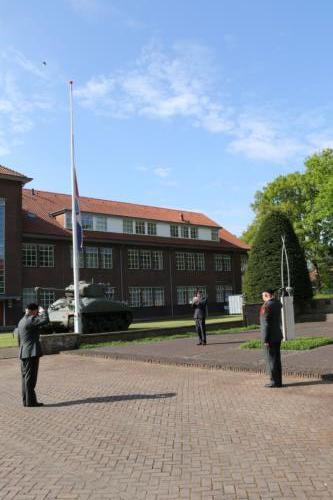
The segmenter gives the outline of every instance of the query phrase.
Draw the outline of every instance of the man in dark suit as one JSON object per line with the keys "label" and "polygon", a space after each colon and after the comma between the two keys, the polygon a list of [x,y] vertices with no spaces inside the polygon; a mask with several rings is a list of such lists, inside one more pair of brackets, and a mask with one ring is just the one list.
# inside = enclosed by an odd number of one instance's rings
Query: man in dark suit
{"label": "man in dark suit", "polygon": [[18,325],[17,329],[19,348],[19,357],[21,361],[22,389],[23,406],[34,407],[43,406],[43,403],[39,403],[36,398],[35,389],[37,379],[39,363],[39,359],[42,355],[41,345],[39,339],[40,331],[40,327],[48,323],[48,317],[46,312],[35,303],[31,303],[27,307],[23,316]]}
{"label": "man in dark suit", "polygon": [[282,377],[281,356],[280,351],[281,341],[283,337],[281,329],[281,303],[275,299],[273,289],[267,288],[262,293],[262,297],[264,302],[260,310],[260,317],[261,337],[264,344],[264,348],[266,360],[267,371],[270,376],[270,382],[264,387],[275,388],[282,387]]}
{"label": "man in dark suit", "polygon": [[198,290],[196,294],[193,298],[192,302],[192,306],[194,310],[194,315],[193,317],[195,321],[196,329],[198,336],[199,340],[197,345],[206,345],[207,341],[206,340],[206,327],[205,322],[207,311],[207,299],[204,299]]}

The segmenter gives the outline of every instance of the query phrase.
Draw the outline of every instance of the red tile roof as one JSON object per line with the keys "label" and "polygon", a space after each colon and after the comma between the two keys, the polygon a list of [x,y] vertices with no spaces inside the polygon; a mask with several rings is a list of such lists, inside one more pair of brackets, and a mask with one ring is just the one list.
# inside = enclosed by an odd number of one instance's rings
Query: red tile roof
{"label": "red tile roof", "polygon": [[[185,223],[216,228],[220,227],[217,223],[201,213],[136,204],[106,200],[91,198],[80,196],[80,203],[81,211],[86,212],[142,219],[146,219],[180,224]],[[40,207],[50,213],[58,212],[65,209],[71,210],[71,197],[70,195],[27,189],[23,189],[23,208],[25,202],[31,206],[32,202],[38,211]]]}
{"label": "red tile roof", "polygon": [[228,245],[246,250],[250,250],[250,246],[225,229],[223,227],[219,232],[220,240],[223,245],[224,246],[228,246]]}
{"label": "red tile roof", "polygon": [[16,171],[2,165],[0,165],[0,177],[7,177],[11,179],[17,180],[22,182],[25,183],[33,179],[29,178],[22,174]]}
{"label": "red tile roof", "polygon": [[[25,233],[63,237],[70,237],[71,232],[63,227],[51,214],[71,209],[71,196],[63,194],[27,189],[23,189],[23,229]],[[146,219],[180,224],[185,222],[190,224],[215,228],[220,228],[217,224],[206,216],[200,213],[120,202],[109,201],[84,197],[80,197],[80,204],[82,212],[87,212],[117,216]],[[105,233],[89,231],[85,231],[86,237],[96,239],[129,239],[133,241],[175,244],[182,244],[187,240],[152,236],[124,235],[113,233]],[[247,250],[248,246],[226,230],[220,229],[220,240],[222,247]],[[200,244],[208,243],[216,248],[216,243],[196,240],[190,240],[191,244],[195,243],[196,247]]]}

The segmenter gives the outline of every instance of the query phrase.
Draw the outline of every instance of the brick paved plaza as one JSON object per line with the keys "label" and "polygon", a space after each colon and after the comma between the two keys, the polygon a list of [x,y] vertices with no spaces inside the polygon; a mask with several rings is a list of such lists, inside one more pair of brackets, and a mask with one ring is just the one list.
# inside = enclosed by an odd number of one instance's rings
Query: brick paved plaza
{"label": "brick paved plaza", "polygon": [[41,362],[38,394],[47,406],[43,408],[23,408],[20,403],[19,366],[17,359],[0,359],[1,372],[0,389],[1,404],[0,425],[0,499],[59,499],[159,499],[288,499],[333,498],[333,385],[310,379],[285,378],[286,388],[274,390],[262,388],[267,378],[257,374],[172,366],[67,355],[44,356]]}

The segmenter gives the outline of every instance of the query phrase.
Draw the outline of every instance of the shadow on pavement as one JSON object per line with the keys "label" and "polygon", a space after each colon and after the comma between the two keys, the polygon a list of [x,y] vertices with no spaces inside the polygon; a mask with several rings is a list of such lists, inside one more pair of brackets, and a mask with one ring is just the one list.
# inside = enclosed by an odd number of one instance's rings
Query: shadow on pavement
{"label": "shadow on pavement", "polygon": [[332,384],[333,382],[333,378],[331,374],[328,374],[329,376],[327,379],[325,375],[322,376],[321,380],[295,382],[284,384],[282,385],[285,387],[300,386],[319,385],[328,384]]}
{"label": "shadow on pavement", "polygon": [[83,399],[66,401],[57,403],[45,404],[44,403],[44,407],[61,407],[74,405],[94,403],[109,403],[121,401],[135,400],[148,399],[163,399],[177,396],[177,393],[160,393],[158,394],[131,394],[108,396],[94,397]]}

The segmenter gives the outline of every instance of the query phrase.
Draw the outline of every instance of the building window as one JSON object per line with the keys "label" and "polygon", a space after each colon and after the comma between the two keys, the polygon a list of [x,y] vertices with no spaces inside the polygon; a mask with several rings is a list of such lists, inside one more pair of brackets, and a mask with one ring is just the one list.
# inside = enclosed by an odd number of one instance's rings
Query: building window
{"label": "building window", "polygon": [[163,270],[163,252],[161,251],[152,251],[152,266],[154,270]]}
{"label": "building window", "polygon": [[147,227],[147,231],[148,235],[157,235],[157,227],[156,223],[150,222],[148,222]]}
{"label": "building window", "polygon": [[159,270],[163,270],[163,252],[161,251],[140,250],[136,249],[128,249],[128,269]]}
{"label": "building window", "polygon": [[152,265],[151,258],[151,252],[148,250],[140,250],[140,268],[143,269],[151,269]]}
{"label": "building window", "polygon": [[203,253],[185,252],[176,252],[176,270],[201,271],[205,271],[205,258]]}
{"label": "building window", "polygon": [[193,227],[190,228],[190,234],[192,239],[198,239],[198,229],[199,228],[191,226]]}
{"label": "building window", "polygon": [[179,236],[179,229],[178,225],[170,225],[170,236],[173,237],[178,238]]}
{"label": "building window", "polygon": [[139,250],[135,249],[128,249],[128,268],[131,269],[139,269],[140,267],[139,254]]}
{"label": "building window", "polygon": [[99,266],[98,252],[98,248],[96,247],[86,247],[85,250],[85,260],[86,268],[98,268]]}
{"label": "building window", "polygon": [[230,255],[220,254],[215,254],[214,257],[215,271],[231,271],[231,257]]}
{"label": "building window", "polygon": [[55,300],[55,292],[53,291],[46,290],[42,290],[40,291],[39,300],[40,304],[44,309],[48,309],[48,308]]}
{"label": "building window", "polygon": [[82,212],[84,213],[81,213],[82,222],[82,226],[83,230],[93,230],[93,218],[92,214],[86,213]]}
{"label": "building window", "polygon": [[143,221],[137,221],[139,220],[135,221],[135,230],[136,234],[141,234],[141,235],[145,234],[145,222]]}
{"label": "building window", "polygon": [[187,252],[186,255],[186,269],[190,271],[195,271],[196,269],[196,261],[195,254],[193,253]]}
{"label": "building window", "polygon": [[40,244],[42,245],[38,245],[39,261],[39,266],[42,267],[54,267],[54,246],[52,245]]}
{"label": "building window", "polygon": [[70,211],[66,211],[65,214],[65,227],[68,229],[72,229],[72,212]]}
{"label": "building window", "polygon": [[185,259],[186,253],[184,252],[176,252],[176,270],[186,270],[186,257]]}
{"label": "building window", "polygon": [[4,199],[0,199],[0,292],[1,294],[5,293],[5,201]]}
{"label": "building window", "polygon": [[194,296],[197,290],[199,290],[202,294],[204,298],[206,295],[206,286],[193,286],[187,287],[189,286],[185,287],[178,287],[176,288],[177,296],[177,304],[180,305],[191,304]]}
{"label": "building window", "polygon": [[94,216],[94,230],[97,231],[106,232],[107,230],[107,217],[103,215],[98,215]]}
{"label": "building window", "polygon": [[157,306],[163,306],[165,305],[164,288],[154,288],[154,305]]}
{"label": "building window", "polygon": [[241,258],[241,272],[244,273],[246,271],[248,258],[247,255],[243,254],[242,254],[240,258]]}
{"label": "building window", "polygon": [[181,237],[184,238],[189,238],[189,226],[181,226]]}
{"label": "building window", "polygon": [[217,229],[212,229],[211,232],[211,240],[214,241],[219,241],[219,230]]}
{"label": "building window", "polygon": [[26,267],[37,267],[37,246],[36,244],[28,243],[23,243],[23,266]]}
{"label": "building window", "polygon": [[157,307],[165,305],[164,292],[164,288],[158,287],[129,287],[129,305],[132,307]]}
{"label": "building window", "polygon": [[231,256],[229,255],[223,255],[223,265],[224,271],[231,271]]}
{"label": "building window", "polygon": [[133,220],[129,219],[123,219],[123,232],[127,234],[133,234]]}
{"label": "building window", "polygon": [[105,297],[109,300],[115,300],[116,296],[116,287],[111,286],[107,285],[106,285],[104,289],[105,295]]}
{"label": "building window", "polygon": [[216,302],[219,303],[224,303],[228,301],[228,297],[233,294],[233,289],[231,285],[216,285]]}
{"label": "building window", "polygon": [[[79,253],[79,268],[84,268],[84,251],[82,248]],[[70,249],[70,267],[73,268],[73,250],[71,246]]]}
{"label": "building window", "polygon": [[204,271],[205,269],[205,261],[204,254],[202,253],[196,253],[196,270],[200,271]]}
{"label": "building window", "polygon": [[113,267],[113,259],[112,248],[106,248],[104,247],[100,249],[100,260],[101,268],[106,269],[112,269]]}
{"label": "building window", "polygon": [[23,288],[22,291],[22,305],[23,311],[30,303],[34,303],[37,301],[35,289],[33,288]]}

